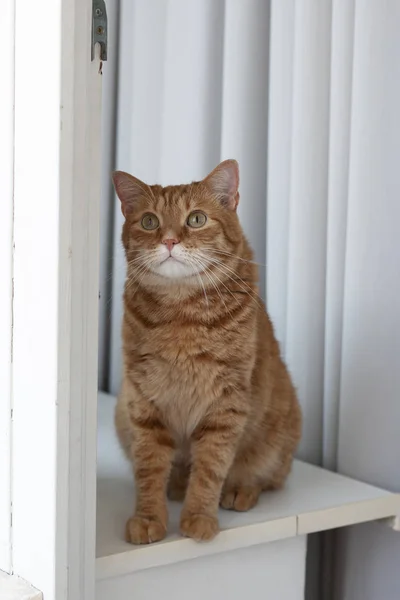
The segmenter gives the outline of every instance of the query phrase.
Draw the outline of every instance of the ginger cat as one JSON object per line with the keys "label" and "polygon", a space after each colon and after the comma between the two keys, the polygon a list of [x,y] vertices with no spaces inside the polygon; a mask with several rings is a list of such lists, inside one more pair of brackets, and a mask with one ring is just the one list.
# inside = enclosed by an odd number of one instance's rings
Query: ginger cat
{"label": "ginger cat", "polygon": [[127,274],[124,296],[123,343],[124,368],[123,383],[116,410],[116,427],[123,448],[134,466],[136,485],[136,508],[126,527],[126,540],[134,544],[157,542],[166,536],[168,517],[166,497],[184,500],[180,522],[181,534],[196,540],[211,540],[218,532],[218,506],[244,512],[255,505],[262,490],[281,488],[289,472],[301,431],[301,412],[291,380],[280,353],[271,323],[257,292],[258,275],[252,252],[241,228],[236,211],[239,199],[239,172],[237,161],[227,159],[203,180],[189,185],[168,186],[148,185],[124,172],[114,172],[113,179],[125,219],[122,235],[127,261]]}

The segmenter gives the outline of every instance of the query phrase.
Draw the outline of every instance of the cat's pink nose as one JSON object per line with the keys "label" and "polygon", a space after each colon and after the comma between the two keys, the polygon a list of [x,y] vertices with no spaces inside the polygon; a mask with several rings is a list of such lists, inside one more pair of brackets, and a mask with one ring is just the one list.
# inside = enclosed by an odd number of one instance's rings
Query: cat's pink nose
{"label": "cat's pink nose", "polygon": [[175,245],[179,243],[179,241],[175,239],[165,239],[161,241],[163,242],[162,243],[166,245],[166,246],[170,253]]}

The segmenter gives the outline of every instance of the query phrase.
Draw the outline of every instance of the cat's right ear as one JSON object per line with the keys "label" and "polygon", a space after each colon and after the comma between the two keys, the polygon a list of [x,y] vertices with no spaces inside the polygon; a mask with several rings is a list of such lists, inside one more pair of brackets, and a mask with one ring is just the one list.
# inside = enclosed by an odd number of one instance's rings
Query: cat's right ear
{"label": "cat's right ear", "polygon": [[133,211],[133,207],[135,203],[139,198],[147,195],[151,195],[151,190],[144,182],[125,172],[121,171],[116,171],[112,173],[112,178],[115,190],[121,202],[121,210],[125,218],[126,218],[129,213]]}
{"label": "cat's right ear", "polygon": [[235,212],[239,202],[239,169],[237,161],[232,159],[228,159],[219,164],[203,181],[203,182],[212,193],[220,202],[224,207]]}

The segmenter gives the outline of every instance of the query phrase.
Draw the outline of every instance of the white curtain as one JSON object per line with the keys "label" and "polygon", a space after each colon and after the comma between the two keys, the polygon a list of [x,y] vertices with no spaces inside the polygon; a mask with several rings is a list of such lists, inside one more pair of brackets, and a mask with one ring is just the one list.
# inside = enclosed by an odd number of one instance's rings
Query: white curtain
{"label": "white curtain", "polygon": [[[223,158],[238,158],[241,171],[240,218],[261,264],[261,284],[282,348],[294,378],[304,412],[304,432],[299,454],[305,459],[400,492],[400,92],[400,0],[129,0],[120,0],[116,166],[149,182],[178,183],[201,178]],[[395,566],[400,560],[400,536],[368,526],[342,534],[335,544],[336,567],[335,590],[337,600],[399,600],[400,575]],[[114,198],[111,335],[102,334],[102,379],[113,393],[118,393],[121,374],[121,298],[124,275],[124,262],[120,243],[121,215]],[[103,327],[106,331],[107,285],[105,289]],[[347,552],[344,564],[337,558]],[[379,539],[379,555],[374,543]]]}

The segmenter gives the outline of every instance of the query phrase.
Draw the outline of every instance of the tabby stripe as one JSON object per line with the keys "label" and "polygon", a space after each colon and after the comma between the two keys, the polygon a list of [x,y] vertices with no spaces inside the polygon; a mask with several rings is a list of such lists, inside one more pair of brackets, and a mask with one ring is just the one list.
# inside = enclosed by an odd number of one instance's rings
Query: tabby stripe
{"label": "tabby stripe", "polygon": [[143,480],[154,479],[158,476],[165,474],[165,465],[160,466],[152,465],[145,467],[138,467],[134,470],[139,481],[142,482]]}
{"label": "tabby stripe", "polygon": [[206,488],[213,489],[216,484],[220,484],[224,479],[224,477],[220,475],[210,468],[206,469],[204,468],[197,470],[196,475],[197,479],[197,483],[203,490]]}

